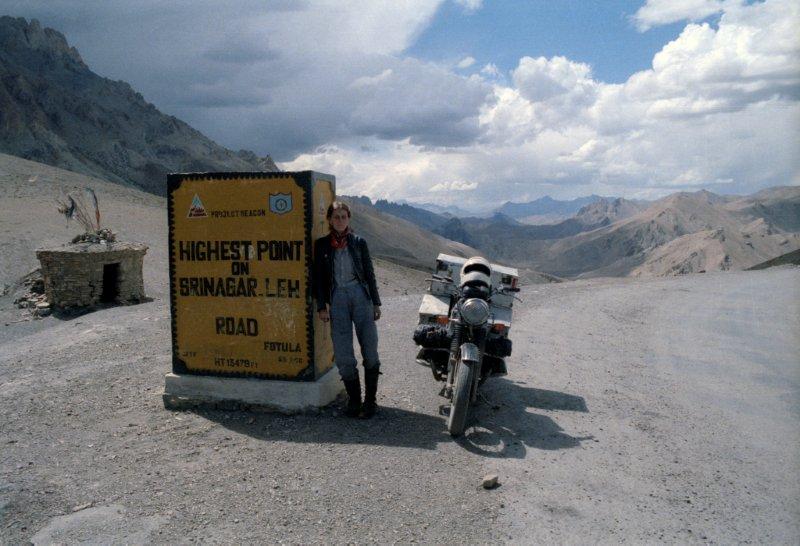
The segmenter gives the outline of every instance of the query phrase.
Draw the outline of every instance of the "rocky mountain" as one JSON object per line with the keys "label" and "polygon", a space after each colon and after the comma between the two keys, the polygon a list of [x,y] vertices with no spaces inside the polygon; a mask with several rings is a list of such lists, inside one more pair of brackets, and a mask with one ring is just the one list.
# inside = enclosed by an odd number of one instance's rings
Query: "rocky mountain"
{"label": "rocky mountain", "polygon": [[375,208],[380,211],[386,213],[402,218],[427,230],[436,232],[440,228],[449,221],[448,217],[417,207],[404,203],[396,203],[383,199],[379,199],[374,204]]}
{"label": "rocky mountain", "polygon": [[[461,219],[454,217],[446,220],[445,224],[433,233],[416,222],[407,220],[384,211],[378,208],[378,201],[374,205],[368,197],[361,196],[357,197],[342,195],[337,197],[350,204],[353,215],[352,225],[354,230],[367,238],[373,255],[388,262],[428,272],[433,266],[435,258],[440,252],[458,256],[490,255],[485,248],[478,249],[462,240],[469,240],[468,232],[464,231]],[[539,271],[522,263],[519,267],[520,279],[524,284],[536,284],[562,281],[559,277]],[[504,220],[518,226],[512,219],[496,214],[495,225],[499,225]],[[516,265],[504,259],[498,259],[499,264]]]}
{"label": "rocky mountain", "polygon": [[793,232],[800,232],[800,194],[797,186],[785,186],[765,189],[751,196],[731,200],[725,205],[726,209],[743,218],[755,217],[760,218],[766,223],[778,230]]}
{"label": "rocky mountain", "polygon": [[800,215],[800,186],[768,190],[748,197],[723,197],[707,191],[674,194],[657,201],[642,212],[604,227],[555,241],[531,257],[533,265],[544,271],[563,276],[665,275],[716,270],[743,269],[800,247],[800,234],[796,224]]}
{"label": "rocky mountain", "polygon": [[707,191],[674,194],[652,203],[602,198],[584,207],[572,218],[554,224],[526,225],[500,213],[488,218],[454,218],[435,232],[475,247],[494,260],[530,268],[561,277],[596,276],[658,276],[717,270],[743,269],[800,248],[800,187],[780,187],[766,190],[747,197],[721,196]]}
{"label": "rocky mountain", "polygon": [[752,196],[740,198],[723,198],[715,196],[722,213],[715,223],[693,233],[678,237],[654,251],[641,265],[632,271],[632,275],[663,275],[712,270],[745,269],[800,248],[800,188],[796,187],[769,188]]}
{"label": "rocky mountain", "polygon": [[459,256],[470,256],[481,252],[461,242],[451,240],[431,232],[413,218],[408,219],[386,212],[385,209],[398,209],[402,211],[404,206],[379,200],[374,205],[369,197],[340,195],[336,197],[350,205],[353,216],[352,227],[354,231],[364,236],[369,242],[371,253],[377,257],[401,265],[427,271],[434,266],[436,256],[441,252]]}
{"label": "rocky mountain", "polygon": [[413,206],[447,217],[453,217],[451,216],[462,217],[473,216],[475,213],[454,205],[442,205],[431,203],[417,203]]}
{"label": "rocky mountain", "polygon": [[606,225],[622,219],[630,217],[650,206],[648,202],[627,200],[622,198],[602,198],[581,208],[575,216],[577,220],[586,225],[597,226]]}
{"label": "rocky mountain", "polygon": [[518,203],[506,202],[495,211],[503,214],[521,222],[529,224],[546,224],[559,222],[575,215],[581,208],[604,199],[596,195],[589,196],[565,201],[554,199],[548,195],[530,202]]}
{"label": "rocky mountain", "polygon": [[[677,193],[650,204],[593,196],[565,202],[546,197],[530,203],[506,203],[489,218],[436,214],[421,207],[353,197],[354,227],[370,239],[375,255],[400,264],[428,270],[438,251],[464,255],[478,254],[531,272],[529,279],[538,280],[536,270],[562,277],[610,275],[665,275],[704,271],[747,268],[800,249],[800,187],[771,188],[747,197],[724,197],[709,192]],[[103,186],[106,193],[117,195],[97,179],[142,189],[152,194],[164,195],[167,172],[219,170],[277,170],[270,157],[259,158],[252,152],[227,150],[176,118],[161,113],[124,82],[107,80],[92,72],[64,36],[33,21],[0,16],[0,151],[40,162],[31,163],[0,154],[0,182],[5,192],[4,215],[15,220],[7,227],[17,236],[5,249],[11,253],[25,245],[18,226],[34,234],[30,219],[38,214],[51,215],[52,200],[58,193],[58,181],[84,179],[79,173],[95,178],[81,183]],[[544,225],[526,225],[534,216],[568,214],[573,217]],[[128,187],[124,198],[144,203],[141,193]],[[0,270],[17,268],[18,263],[7,259]],[[63,167],[69,171],[47,170],[42,163]],[[148,202],[147,215],[162,204]]]}
{"label": "rocky mountain", "polygon": [[434,229],[434,232],[448,239],[460,242],[467,245],[473,246],[475,243],[467,230],[463,221],[457,217],[452,217],[443,224]]}
{"label": "rocky mountain", "polygon": [[800,265],[800,249],[790,252],[748,268],[748,270],[758,270],[785,265]]}
{"label": "rocky mountain", "polygon": [[[490,255],[485,248],[478,249],[473,243],[464,221],[456,217],[444,217],[405,203],[395,203],[380,199],[374,203],[367,196],[355,196],[341,195],[337,197],[348,203],[353,211],[353,229],[369,238],[371,251],[379,258],[404,266],[427,271],[432,267],[436,255],[441,252],[459,256]],[[519,270],[521,282],[528,284],[559,282],[563,279],[538,271],[521,263]],[[512,219],[497,213],[492,219],[467,218],[467,221],[487,222],[491,225],[520,225]],[[515,265],[502,258],[499,263]]]}
{"label": "rocky mountain", "polygon": [[474,246],[498,258],[517,263],[527,263],[530,256],[535,255],[547,246],[546,242],[570,236],[610,224],[610,219],[597,219],[598,224],[586,223],[594,220],[588,215],[584,218],[575,217],[555,223],[532,225],[525,224],[501,213],[495,213],[491,218],[468,217],[464,218],[453,218],[445,224],[433,231],[450,239]]}
{"label": "rocky mountain", "polygon": [[436,235],[409,221],[381,211],[374,206],[361,201],[349,201],[353,215],[352,226],[355,231],[365,236],[369,242],[371,252],[377,257],[415,269],[430,270],[434,265],[436,256],[441,252],[459,256],[470,256],[480,254],[480,251],[458,242]]}
{"label": "rocky mountain", "polygon": [[69,46],[64,36],[55,30],[42,27],[35,19],[29,22],[22,18],[0,17],[0,152],[10,154],[123,184],[131,184],[152,193],[165,195],[165,177],[170,172],[227,170],[232,171],[279,170],[269,156],[261,158],[249,151],[234,152],[219,145],[177,118],[163,114],[126,83],[102,78],[91,71],[75,48]]}

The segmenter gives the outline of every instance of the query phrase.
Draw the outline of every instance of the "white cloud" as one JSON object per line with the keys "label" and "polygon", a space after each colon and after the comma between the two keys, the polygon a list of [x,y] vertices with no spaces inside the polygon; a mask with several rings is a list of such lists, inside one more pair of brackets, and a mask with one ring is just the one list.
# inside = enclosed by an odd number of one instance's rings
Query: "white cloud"
{"label": "white cloud", "polygon": [[479,186],[477,182],[471,182],[456,180],[452,181],[446,182],[441,182],[431,187],[428,191],[431,192],[460,191],[470,191],[475,189]]}
{"label": "white cloud", "polygon": [[[740,2],[648,1],[635,16],[640,28],[683,20],[692,21],[654,56],[651,68],[613,85],[594,78],[590,65],[564,57],[522,57],[507,81],[491,62],[468,78],[454,66],[424,62],[409,56],[406,50],[429,24],[441,1],[386,2],[315,0],[304,3],[245,0],[233,15],[222,3],[200,0],[189,9],[183,3],[165,4],[150,0],[125,7],[130,12],[123,18],[116,2],[20,0],[12,13],[40,17],[44,23],[64,30],[92,67],[107,76],[128,80],[159,106],[232,147],[245,147],[275,154],[285,169],[315,169],[337,175],[338,192],[390,199],[429,200],[478,208],[497,201],[534,199],[546,193],[561,197],[596,194],[650,197],[706,185],[744,194],[774,184],[798,183],[800,179],[800,6],[796,0],[768,0],[747,5]],[[721,13],[716,26],[701,22],[704,17]]]}
{"label": "white cloud", "polygon": [[570,93],[574,93],[576,89],[591,87],[595,84],[591,81],[591,68],[587,64],[573,62],[561,56],[556,56],[551,59],[523,57],[512,74],[514,83],[523,96],[533,102],[539,102]]}
{"label": "white cloud", "polygon": [[698,21],[722,11],[726,4],[741,3],[737,0],[733,2],[722,0],[647,0],[646,4],[638,9],[633,18],[638,30],[642,32],[646,31],[653,27],[685,20]]}
{"label": "white cloud", "polygon": [[474,57],[468,56],[458,62],[457,67],[461,69],[465,69],[475,64],[476,61]]}
{"label": "white cloud", "polygon": [[411,142],[435,146],[449,146],[469,144],[479,135],[478,115],[491,93],[491,88],[480,79],[463,78],[440,66],[411,59],[405,59],[401,61],[387,60],[393,64],[393,69],[384,71],[381,78],[374,80],[370,86],[361,86],[350,99],[353,104],[345,121],[351,133],[364,136],[374,135],[391,140],[410,138]]}
{"label": "white cloud", "polygon": [[485,76],[489,78],[496,78],[500,76],[500,72],[497,66],[493,63],[488,63],[481,69],[480,73]]}
{"label": "white cloud", "polygon": [[[480,134],[476,141],[454,149],[421,147],[408,140],[370,152],[350,151],[336,156],[352,167],[354,177],[346,182],[361,193],[393,199],[417,199],[433,188],[437,201],[479,208],[502,199],[525,200],[548,194],[566,197],[595,193],[650,198],[683,189],[711,188],[720,191],[748,193],[769,185],[796,183],[800,169],[800,48],[792,30],[799,27],[800,17],[792,4],[773,0],[724,12],[717,30],[706,24],[688,24],[678,38],[668,44],[654,57],[652,69],[633,74],[624,84],[609,84],[593,79],[590,66],[563,57],[522,59],[512,74],[512,85],[495,84],[492,88],[493,100],[484,103],[478,121]],[[468,181],[476,186],[469,192],[458,192],[440,181]]]}
{"label": "white cloud", "polygon": [[550,59],[523,57],[518,66],[512,73],[512,79],[521,96],[535,105],[535,118],[545,126],[556,126],[565,122],[573,123],[583,110],[595,100],[598,84],[592,79],[590,65],[574,62],[559,55]]}
{"label": "white cloud", "polygon": [[454,0],[456,4],[461,6],[468,12],[474,12],[480,9],[483,4],[483,0]]}
{"label": "white cloud", "polygon": [[652,69],[635,74],[623,86],[607,88],[594,108],[594,115],[608,124],[620,110],[619,106],[624,102],[629,115],[635,116],[622,123],[624,127],[637,118],[649,120],[700,116],[717,113],[739,111],[750,105],[773,99],[796,100],[800,89],[800,40],[796,31],[800,18],[800,5],[793,2],[772,1],[745,7],[739,7],[723,15],[717,31],[706,24],[688,24],[677,39],[667,44],[654,56]]}
{"label": "white cloud", "polygon": [[388,80],[393,74],[393,69],[387,68],[377,75],[373,76],[363,76],[358,78],[350,84],[350,88],[355,88],[374,87]]}

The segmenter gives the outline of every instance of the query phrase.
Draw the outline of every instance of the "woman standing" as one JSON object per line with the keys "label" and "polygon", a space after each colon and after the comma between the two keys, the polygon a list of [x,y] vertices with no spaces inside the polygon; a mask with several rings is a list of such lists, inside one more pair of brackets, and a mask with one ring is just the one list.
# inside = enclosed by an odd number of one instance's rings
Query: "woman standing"
{"label": "woman standing", "polygon": [[[373,266],[365,240],[350,230],[351,211],[347,204],[335,200],[328,208],[326,216],[330,227],[330,234],[315,241],[314,252],[314,282],[318,315],[323,322],[332,322],[332,336],[335,363],[348,393],[347,416],[371,418],[377,410],[376,395],[380,367],[376,321],[381,317],[380,302]],[[353,349],[353,326],[360,345],[365,377],[365,393],[363,406],[361,400],[361,388],[355,355]]]}

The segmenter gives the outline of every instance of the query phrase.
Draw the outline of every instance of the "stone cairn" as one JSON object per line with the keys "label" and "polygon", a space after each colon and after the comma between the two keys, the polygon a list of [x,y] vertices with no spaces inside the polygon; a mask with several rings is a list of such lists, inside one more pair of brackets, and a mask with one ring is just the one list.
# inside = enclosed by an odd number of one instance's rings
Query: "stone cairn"
{"label": "stone cairn", "polygon": [[53,311],[70,312],[94,307],[101,304],[122,304],[137,303],[145,300],[142,271],[144,255],[149,247],[139,243],[119,242],[114,232],[100,226],[101,215],[94,190],[87,188],[81,192],[72,192],[57,200],[58,212],[70,220],[75,220],[84,228],[84,232],[74,237],[69,244],[48,248],[40,248],[36,252],[42,268],[29,276],[25,283],[29,290],[15,302],[19,307],[33,309],[35,318],[45,316]]}
{"label": "stone cairn", "polygon": [[138,303],[145,300],[142,271],[144,257],[148,246],[138,243],[114,242],[108,243],[80,242],[59,247],[40,249],[36,253],[41,264],[41,268],[47,300],[53,308],[62,311],[68,311],[89,308],[104,304],[125,304]]}
{"label": "stone cairn", "polygon": [[50,315],[52,311],[50,304],[47,300],[45,292],[44,281],[41,275],[41,270],[37,269],[26,277],[23,282],[25,289],[23,294],[14,300],[14,304],[21,309],[31,309],[34,318],[40,318]]}
{"label": "stone cairn", "polygon": [[83,243],[89,243],[106,244],[116,242],[116,235],[108,229],[100,229],[90,233],[89,232],[80,234],[72,239],[72,244]]}

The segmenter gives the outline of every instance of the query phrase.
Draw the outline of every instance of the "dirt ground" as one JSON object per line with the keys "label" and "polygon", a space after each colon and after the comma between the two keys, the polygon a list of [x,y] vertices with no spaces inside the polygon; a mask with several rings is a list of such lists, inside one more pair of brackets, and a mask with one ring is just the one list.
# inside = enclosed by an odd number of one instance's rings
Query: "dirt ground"
{"label": "dirt ground", "polygon": [[[723,543],[798,544],[800,531],[800,268],[790,267],[647,280],[599,279],[524,287],[515,309],[508,377],[488,381],[464,439],[453,441],[447,433],[431,371],[416,364],[412,334],[426,274],[386,263],[377,266],[385,313],[379,324],[383,372],[379,393],[380,413],[371,422],[345,419],[334,405],[315,414],[293,415],[214,411],[172,412],[162,406],[164,375],[171,369],[164,199],[0,154],[0,415],[0,543],[325,543]],[[152,301],[136,306],[109,308],[69,319],[49,317],[37,321],[13,305],[18,279],[36,266],[34,247],[67,241],[75,231],[53,212],[57,187],[82,187],[90,182],[99,195],[104,221],[126,240],[146,242],[145,288]],[[480,480],[488,473],[499,474],[500,487],[483,491]]]}
{"label": "dirt ground", "polygon": [[[800,267],[652,280],[596,280],[526,287],[516,308],[508,377],[488,382],[464,439],[453,441],[447,434],[437,386],[428,370],[414,363],[413,329],[424,275],[384,264],[379,268],[385,293],[380,330],[384,372],[380,392],[381,413],[372,421],[348,420],[333,406],[316,414],[296,415],[212,411],[172,412],[162,406],[163,375],[170,369],[169,307],[161,296],[143,305],[106,309],[71,319],[22,320],[9,294],[0,299],[0,395],[2,458],[0,465],[0,536],[2,542],[211,543],[544,543],[644,542],[715,543],[747,542],[796,544],[800,536],[800,403],[800,339]],[[498,473],[501,487],[483,491],[479,482],[486,473]]]}
{"label": "dirt ground", "polygon": [[763,277],[744,272],[711,274],[649,280],[601,280],[535,287],[525,298],[525,308],[516,318],[514,368],[507,380],[488,385],[487,397],[504,400],[502,410],[477,421],[487,429],[476,428],[469,440],[489,454],[487,467],[505,476],[508,503],[501,519],[513,542],[755,543],[796,544],[800,536],[800,289],[800,267],[768,270]]}

